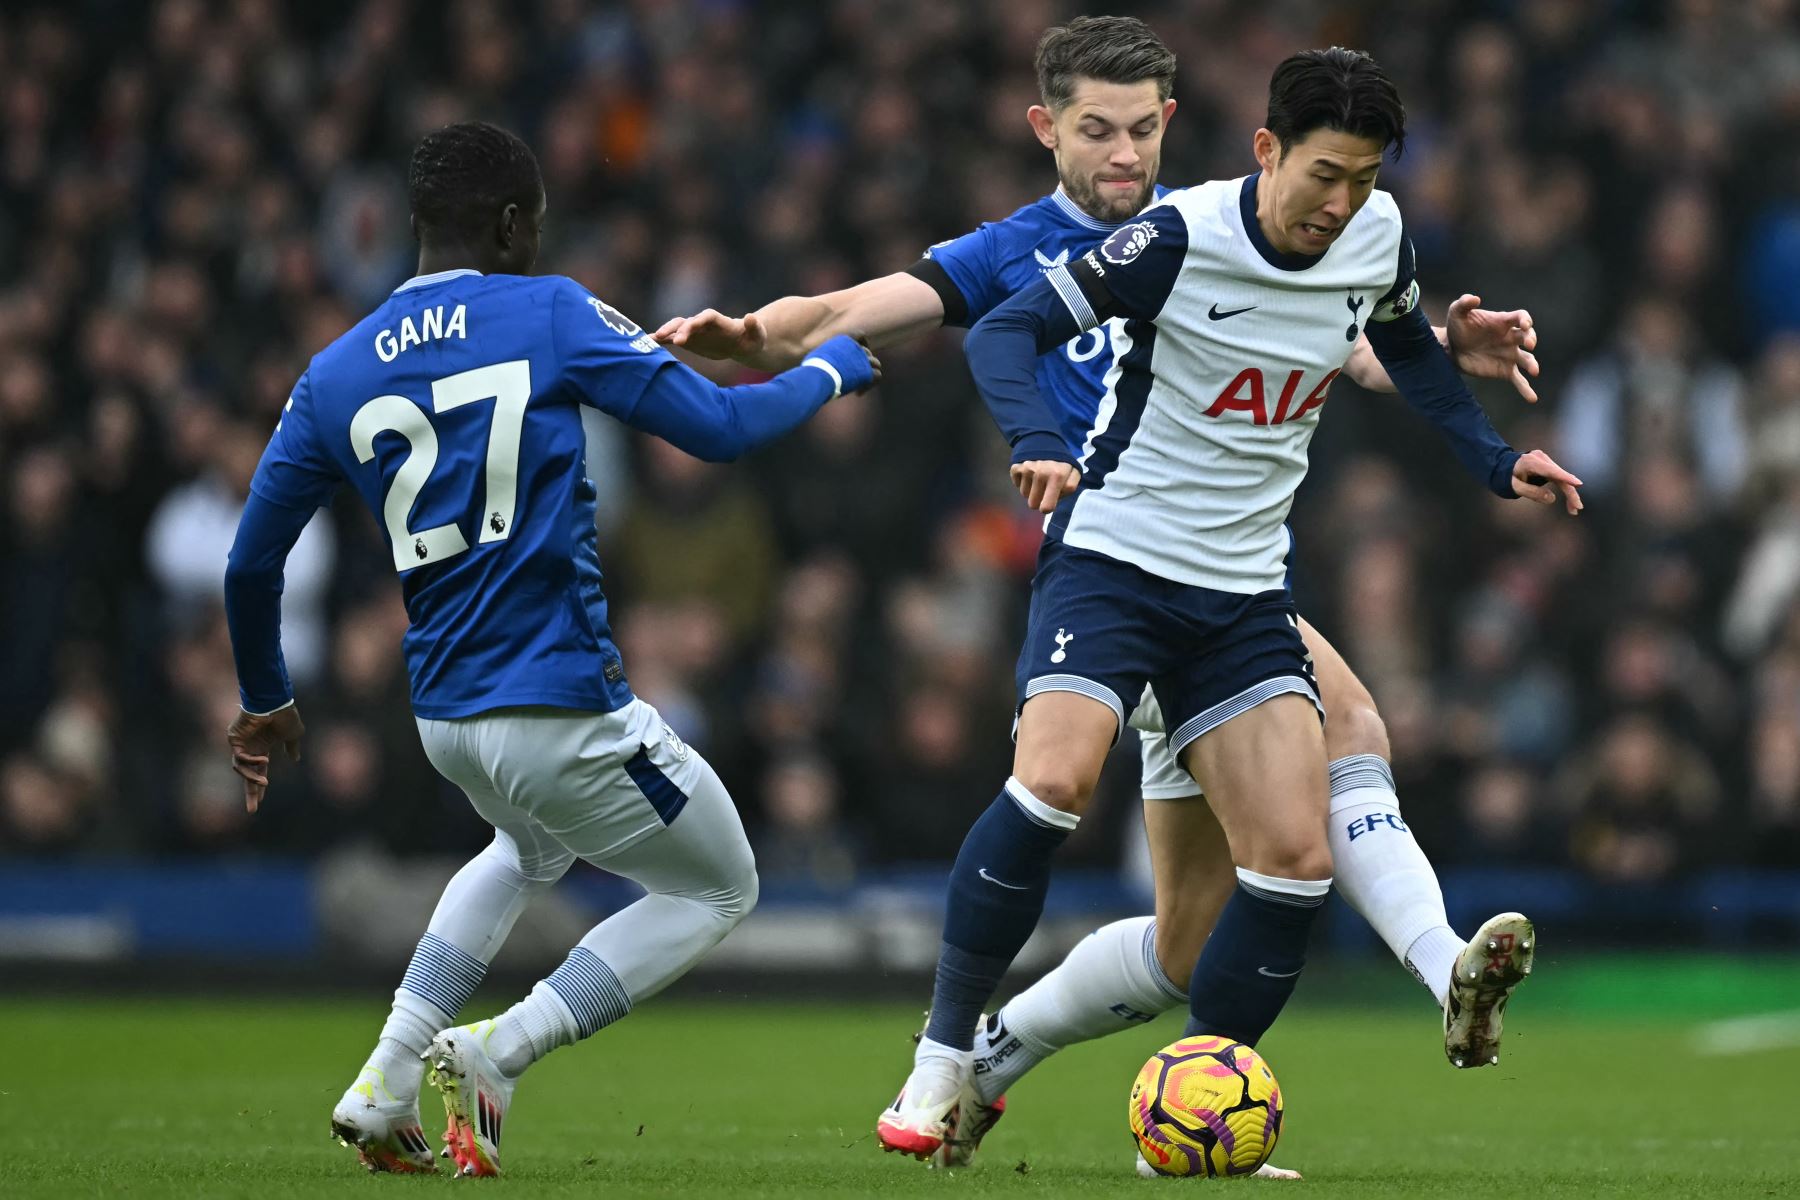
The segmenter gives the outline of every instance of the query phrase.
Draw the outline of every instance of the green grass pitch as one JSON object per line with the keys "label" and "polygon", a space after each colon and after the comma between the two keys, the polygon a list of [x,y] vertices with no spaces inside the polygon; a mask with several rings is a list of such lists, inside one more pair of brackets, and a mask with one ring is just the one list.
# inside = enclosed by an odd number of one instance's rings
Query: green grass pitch
{"label": "green grass pitch", "polygon": [[[903,1077],[918,1007],[675,1000],[648,1004],[622,1024],[533,1068],[507,1121],[506,1179],[488,1182],[368,1176],[327,1135],[327,1113],[359,1064],[384,1012],[384,996],[312,1000],[0,1000],[8,1046],[0,1061],[0,1119],[8,1139],[0,1196],[418,1196],[437,1188],[492,1189],[509,1196],[881,1196],[1154,1197],[1173,1187],[1290,1191],[1309,1197],[1635,1197],[1800,1195],[1800,1042],[1780,1035],[1769,1048],[1723,1055],[1698,1053],[1694,1040],[1704,1020],[1687,1004],[1583,1002],[1577,981],[1520,993],[1501,1066],[1460,1073],[1445,1065],[1427,1004],[1348,1009],[1319,1005],[1310,988],[1262,1046],[1283,1084],[1289,1115],[1274,1161],[1305,1172],[1305,1183],[1140,1181],[1132,1174],[1124,1096],[1142,1059],[1180,1032],[1175,1018],[1062,1053],[1023,1082],[975,1169],[947,1176],[875,1149],[871,1123]],[[427,1128],[439,1112],[428,1092]]]}

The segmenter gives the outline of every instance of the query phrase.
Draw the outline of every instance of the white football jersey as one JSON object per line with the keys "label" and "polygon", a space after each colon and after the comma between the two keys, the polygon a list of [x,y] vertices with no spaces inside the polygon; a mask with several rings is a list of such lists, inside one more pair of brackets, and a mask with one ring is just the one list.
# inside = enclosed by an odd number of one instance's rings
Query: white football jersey
{"label": "white football jersey", "polygon": [[1051,517],[1051,532],[1071,545],[1104,553],[1171,581],[1247,595],[1284,587],[1290,542],[1285,523],[1329,389],[1368,320],[1393,320],[1417,304],[1411,252],[1393,197],[1377,190],[1323,255],[1283,255],[1266,241],[1255,218],[1256,176],[1177,190],[1076,262],[1046,275],[1083,330],[1099,323],[1098,305],[1126,318],[1123,348],[1081,452],[1082,488]]}

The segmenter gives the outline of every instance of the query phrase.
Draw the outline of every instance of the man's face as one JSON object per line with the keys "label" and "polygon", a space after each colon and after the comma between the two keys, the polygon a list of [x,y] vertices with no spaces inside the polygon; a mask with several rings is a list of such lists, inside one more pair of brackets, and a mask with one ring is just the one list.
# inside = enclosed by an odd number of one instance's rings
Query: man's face
{"label": "man's face", "polygon": [[1258,198],[1258,215],[1266,236],[1279,252],[1317,255],[1326,251],[1373,192],[1385,147],[1376,140],[1323,128],[1308,133],[1285,146],[1267,129],[1258,129],[1253,144],[1266,177]]}
{"label": "man's face", "polygon": [[1040,141],[1054,152],[1061,186],[1083,211],[1101,221],[1117,223],[1136,215],[1150,201],[1160,167],[1161,142],[1176,102],[1161,100],[1154,79],[1124,84],[1079,78],[1069,103],[1058,112],[1036,105],[1027,114]]}

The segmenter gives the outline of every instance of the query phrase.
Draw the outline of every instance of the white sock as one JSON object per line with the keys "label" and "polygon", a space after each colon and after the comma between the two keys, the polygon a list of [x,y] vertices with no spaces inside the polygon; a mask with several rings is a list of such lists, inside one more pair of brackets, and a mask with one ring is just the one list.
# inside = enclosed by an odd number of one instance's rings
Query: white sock
{"label": "white sock", "polygon": [[417,1097],[422,1086],[425,1064],[422,1057],[432,1037],[451,1022],[451,1017],[425,999],[404,989],[396,990],[394,1003],[375,1048],[366,1062],[381,1072],[383,1085],[397,1100]]}
{"label": "white sock", "polygon": [[1039,1063],[1061,1048],[1133,1027],[1187,1001],[1186,993],[1167,978],[1155,954],[1155,918],[1144,916],[1114,922],[1092,933],[1074,948],[1058,966],[994,1014],[977,1032],[974,1064],[976,1093],[989,1104]]}
{"label": "white sock", "polygon": [[503,1074],[516,1078],[527,1067],[560,1046],[572,1044],[582,1037],[576,1017],[554,988],[544,981],[539,981],[528,996],[497,1018],[496,1027],[488,1042],[488,1052]]}
{"label": "white sock", "polygon": [[694,785],[676,822],[615,854],[593,862],[644,887],[647,894],[589,931],[561,965],[524,999],[499,1017],[487,1050],[502,1071],[513,1077],[552,1050],[593,1035],[684,974],[743,919],[755,903],[758,887],[753,856],[732,800],[710,766],[695,755]]}
{"label": "white sock", "polygon": [[922,1036],[916,1047],[913,1068],[906,1085],[914,1100],[943,1095],[950,1090],[960,1090],[963,1080],[967,1075],[971,1061],[971,1052],[943,1044]]}
{"label": "white sock", "polygon": [[[1390,767],[1380,756],[1364,754],[1341,758],[1329,764],[1331,796],[1329,836],[1336,886],[1351,906],[1368,921],[1396,955],[1443,1004],[1455,955],[1463,944],[1450,928],[1437,875],[1401,817]],[[1444,945],[1453,944],[1448,958],[1442,957]]]}
{"label": "white sock", "polygon": [[1447,925],[1430,929],[1419,936],[1405,954],[1404,961],[1412,971],[1432,992],[1441,1008],[1445,1004],[1450,979],[1458,957],[1467,943]]}
{"label": "white sock", "polygon": [[433,1035],[450,1026],[484,977],[487,965],[530,900],[548,887],[567,865],[566,856],[548,864],[533,858],[531,878],[524,872],[519,846],[510,836],[497,831],[494,841],[456,873],[447,884],[426,931],[415,950],[368,1064],[382,1072],[386,1089],[399,1100],[417,1096],[423,1082],[424,1063],[421,1058]]}

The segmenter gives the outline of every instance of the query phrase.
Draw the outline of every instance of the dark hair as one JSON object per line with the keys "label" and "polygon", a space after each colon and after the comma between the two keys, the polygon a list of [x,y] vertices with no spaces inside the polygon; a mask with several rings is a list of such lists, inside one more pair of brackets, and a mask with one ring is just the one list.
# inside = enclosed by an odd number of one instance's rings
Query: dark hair
{"label": "dark hair", "polygon": [[1375,60],[1364,52],[1334,46],[1328,49],[1299,51],[1279,64],[1271,78],[1266,126],[1285,147],[1322,128],[1379,141],[1397,159],[1403,150],[1405,138],[1405,112],[1396,87]]}
{"label": "dark hair", "polygon": [[1034,60],[1043,104],[1056,111],[1070,103],[1077,78],[1089,78],[1112,83],[1133,83],[1148,79],[1156,81],[1159,99],[1166,100],[1171,95],[1176,69],[1176,55],[1140,20],[1133,17],[1108,16],[1081,17],[1046,31],[1038,43]]}
{"label": "dark hair", "polygon": [[421,235],[455,240],[476,238],[507,204],[515,203],[528,212],[533,211],[543,193],[541,170],[530,148],[517,136],[485,121],[451,124],[424,136],[412,154],[408,175],[409,202]]}

